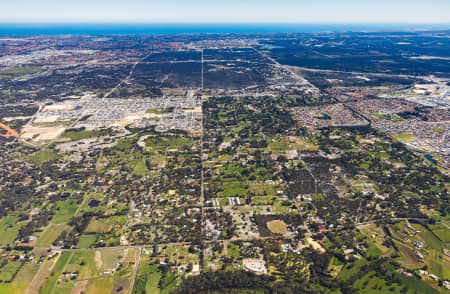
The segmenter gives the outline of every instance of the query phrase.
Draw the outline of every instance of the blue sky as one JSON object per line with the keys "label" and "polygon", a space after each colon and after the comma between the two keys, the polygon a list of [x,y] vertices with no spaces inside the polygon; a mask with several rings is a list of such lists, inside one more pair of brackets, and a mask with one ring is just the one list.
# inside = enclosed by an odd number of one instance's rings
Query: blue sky
{"label": "blue sky", "polygon": [[450,0],[313,0],[187,0],[56,0],[0,0],[0,22],[301,22],[320,22],[395,23],[450,23]]}

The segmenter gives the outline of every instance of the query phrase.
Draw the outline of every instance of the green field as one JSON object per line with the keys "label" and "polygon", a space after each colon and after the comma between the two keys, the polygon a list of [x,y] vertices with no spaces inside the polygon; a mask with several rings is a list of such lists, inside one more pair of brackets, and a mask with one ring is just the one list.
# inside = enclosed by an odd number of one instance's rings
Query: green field
{"label": "green field", "polygon": [[28,286],[28,284],[26,283],[0,283],[0,294],[23,294],[26,290]]}
{"label": "green field", "polygon": [[[8,294],[23,293],[28,287],[39,269],[39,265],[33,262],[31,263],[25,263],[19,271],[14,279],[11,283],[0,283],[0,294]],[[4,275],[3,274],[3,268],[0,272],[0,276]]]}
{"label": "green field", "polygon": [[162,276],[161,272],[158,269],[156,265],[151,265],[147,263],[143,263],[139,266],[138,273],[133,291],[134,294],[152,293],[159,294],[160,290],[158,284]]}
{"label": "green field", "polygon": [[90,233],[102,233],[109,232],[112,228],[112,223],[110,223],[109,218],[100,218],[92,217],[90,222],[85,231],[85,232]]}
{"label": "green field", "polygon": [[366,251],[366,256],[369,257],[378,257],[382,255],[383,253],[378,247],[374,246],[370,246]]}
{"label": "green field", "polygon": [[[44,285],[42,293],[70,293],[77,282],[89,280],[85,293],[110,293],[116,282],[121,284],[124,288],[128,287],[131,272],[134,266],[131,262],[135,260],[135,255],[138,250],[130,249],[119,249],[115,250],[100,250],[67,252],[63,252]],[[64,273],[77,273],[77,276],[71,279],[64,278]],[[116,267],[119,262],[123,264],[116,272]],[[107,269],[110,273],[104,273]],[[113,269],[114,274],[110,274]]]}
{"label": "green field", "polygon": [[52,223],[57,224],[64,224],[70,221],[72,217],[75,213],[79,206],[79,204],[74,200],[66,200],[68,201],[61,202],[57,202],[55,211],[55,215],[52,219]]}
{"label": "green field", "polygon": [[12,280],[13,277],[16,272],[17,272],[21,265],[21,262],[17,260],[11,261],[10,259],[7,264],[1,269],[0,274],[0,281],[8,281]]}
{"label": "green field", "polygon": [[145,142],[145,146],[147,147],[151,147],[153,151],[154,149],[159,150],[165,150],[166,148],[171,149],[179,148],[183,148],[192,146],[194,142],[192,138],[180,136],[166,136],[164,137],[151,137],[146,139]]}
{"label": "green field", "polygon": [[1,235],[0,233],[0,245],[6,245],[11,243],[17,238],[19,229],[25,224],[24,222],[20,223],[17,223],[18,218],[15,216],[9,215],[11,216],[7,216],[0,219],[0,229],[2,233]]}
{"label": "green field", "polygon": [[223,190],[222,192],[218,192],[218,196],[223,197],[235,197],[244,196],[247,194],[247,190],[242,182],[224,182],[221,187]]}
{"label": "green field", "polygon": [[435,224],[431,225],[428,225],[429,227],[433,232],[435,234],[444,242],[450,242],[450,229],[449,229],[443,224]]}
{"label": "green field", "polygon": [[105,218],[99,218],[93,217],[89,223],[85,231],[87,233],[107,233],[111,231],[113,229],[114,225],[123,225],[126,221],[125,217],[121,215],[117,215],[119,216],[112,216]]}
{"label": "green field", "polygon": [[[11,67],[13,68],[8,68],[0,70],[0,80],[7,80],[16,78],[30,74],[37,73],[43,71],[44,69],[43,67],[35,66],[24,66],[20,65],[22,66]],[[20,92],[23,90],[14,91],[16,90],[12,89],[11,90],[11,96],[13,96],[15,92]],[[8,90],[5,90],[6,93],[8,93]]]}
{"label": "green field", "polygon": [[51,161],[56,160],[62,156],[53,150],[45,149],[43,149],[39,151],[28,156],[28,159],[33,162],[39,165],[41,165],[44,163]]}
{"label": "green field", "polygon": [[39,72],[43,70],[43,68],[38,66],[17,66],[17,67],[0,70],[0,76],[7,75],[22,75],[34,73]]}
{"label": "green field", "polygon": [[14,283],[31,283],[31,282],[37,273],[39,269],[40,265],[33,262],[28,262],[24,264],[24,265],[20,270],[14,280]]}
{"label": "green field", "polygon": [[72,258],[68,262],[64,270],[70,272],[79,271],[79,279],[87,279],[96,277],[98,269],[96,265],[96,261],[95,257],[96,251],[79,251],[73,253]]}
{"label": "green field", "polygon": [[92,246],[96,241],[97,240],[97,236],[95,234],[83,235],[85,234],[81,235],[79,241],[76,246],[78,248],[88,248]]}
{"label": "green field", "polygon": [[253,183],[249,183],[249,189],[248,187],[249,192],[253,192],[254,194],[259,196],[268,195],[275,195],[276,193],[275,189],[276,190],[274,185],[266,184],[262,183],[252,182]]}
{"label": "green field", "polygon": [[65,225],[66,224],[50,224],[45,230],[43,234],[39,237],[35,245],[35,247],[50,247],[52,244],[60,234],[64,231]]}
{"label": "green field", "polygon": [[428,244],[433,250],[440,251],[438,252],[442,251],[442,245],[440,240],[431,232],[422,226],[417,224],[412,224],[412,226],[416,229],[420,229],[424,231],[417,234],[426,242],[427,246]]}
{"label": "green field", "polygon": [[274,201],[278,199],[278,197],[274,196],[255,196],[251,198],[251,200],[252,204],[257,205],[272,205]]}
{"label": "green field", "polygon": [[117,250],[105,250],[101,252],[101,256],[102,266],[103,268],[108,269],[114,268],[119,260],[122,259],[123,255],[124,255],[124,251],[120,249],[115,249]]}
{"label": "green field", "polygon": [[382,253],[385,254],[389,252],[389,249],[383,245],[384,242],[386,237],[382,227],[379,227],[374,224],[370,224],[362,227],[359,229],[361,233],[365,235],[366,236],[368,241],[367,242],[372,246],[369,246],[368,250],[368,254],[377,254],[380,252],[377,252],[374,248],[380,249]]}
{"label": "green field", "polygon": [[231,243],[229,243],[227,247],[228,247],[228,255],[234,259],[236,260],[240,258],[240,253],[239,246],[235,244]]}
{"label": "green field", "polygon": [[47,280],[44,283],[40,293],[43,294],[51,294],[54,287],[58,279],[61,272],[63,271],[66,264],[71,257],[73,253],[74,252],[63,252],[59,257],[54,267],[53,268],[51,273]]}
{"label": "green field", "polygon": [[[401,277],[402,285],[396,283],[388,285],[386,281],[376,275],[376,272],[372,271],[360,279],[355,282],[354,287],[361,289],[356,293],[365,294],[371,294],[386,293],[399,294],[403,293],[410,294],[420,293],[425,294],[433,294],[438,293],[436,290],[430,287],[422,281],[410,278],[405,277]],[[406,284],[407,290],[405,287]]]}
{"label": "green field", "polygon": [[401,277],[402,282],[408,286],[411,289],[411,293],[414,293],[415,290],[419,291],[420,293],[431,294],[438,294],[439,292],[434,289],[423,282],[419,280],[407,277]]}
{"label": "green field", "polygon": [[344,280],[345,281],[351,278],[351,277],[359,272],[362,266],[367,264],[367,260],[366,260],[363,258],[362,258],[351,264],[346,264],[341,271],[338,276],[339,281],[340,280]]}
{"label": "green field", "polygon": [[136,160],[134,164],[134,168],[133,173],[139,176],[143,176],[149,172],[149,171],[146,165],[146,160],[147,159],[144,158]]}
{"label": "green field", "polygon": [[114,282],[112,278],[100,278],[98,279],[90,280],[87,288],[86,294],[109,293],[111,293],[113,289],[114,285]]}
{"label": "green field", "polygon": [[82,129],[84,130],[67,130],[59,137],[64,138],[68,138],[74,141],[85,139],[94,138],[102,136],[105,136],[113,134],[113,131],[109,129],[103,130],[86,130]]}
{"label": "green field", "polygon": [[412,135],[410,134],[395,134],[397,135],[393,135],[392,137],[397,140],[400,141],[407,143],[411,143],[413,140],[414,139]]}
{"label": "green field", "polygon": [[395,244],[399,250],[398,252],[400,256],[397,259],[401,264],[407,267],[414,268],[416,268],[420,266],[420,265],[417,260],[416,255],[414,251],[408,247],[396,241],[394,241]]}
{"label": "green field", "polygon": [[290,150],[289,143],[289,141],[284,137],[280,138],[274,138],[274,141],[270,140],[267,142],[269,146],[270,150],[277,152]]}

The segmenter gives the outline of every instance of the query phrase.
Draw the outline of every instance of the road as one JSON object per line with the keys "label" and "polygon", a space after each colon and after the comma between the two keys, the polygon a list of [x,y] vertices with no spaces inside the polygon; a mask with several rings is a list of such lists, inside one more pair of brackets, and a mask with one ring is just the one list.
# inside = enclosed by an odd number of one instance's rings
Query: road
{"label": "road", "polygon": [[321,92],[320,91],[317,87],[312,84],[306,79],[293,70],[290,66],[280,64],[278,61],[268,55],[264,53],[260,52],[253,47],[248,47],[252,49],[257,53],[266,58],[272,62],[278,67],[284,69],[289,72],[299,81],[304,85],[307,85],[317,93]]}
{"label": "road", "polygon": [[[187,242],[172,242],[152,244],[135,245],[117,246],[106,247],[84,248],[67,248],[67,249],[55,247],[35,247],[35,249],[42,250],[46,250],[51,249],[63,252],[86,251],[106,250],[129,249],[139,249],[150,248],[154,246],[181,246],[194,245],[194,243],[185,241]],[[268,236],[266,237],[234,237],[230,239],[203,240],[203,243],[207,244],[211,243],[229,241],[247,241],[266,240],[279,239],[284,237],[282,236]],[[383,221],[403,221],[403,220],[424,222],[429,221],[429,219],[423,218],[386,218],[384,219],[379,219],[358,223],[355,226],[357,227],[372,224]],[[320,234],[320,232],[312,234]],[[436,222],[440,224],[440,221]]]}
{"label": "road", "polygon": [[[369,75],[369,76],[386,77],[392,77],[399,78],[397,77],[408,78],[413,78],[415,79],[419,77],[413,75],[397,74],[377,73],[360,72],[354,71],[344,71],[334,70],[318,69],[302,67],[296,67],[300,70],[315,72],[330,73],[337,73],[350,74],[366,76]],[[423,78],[427,78],[425,77],[420,77]]]}
{"label": "road", "polygon": [[136,61],[133,65],[128,75],[123,79],[113,88],[108,92],[105,94],[103,98],[107,98],[110,95],[126,81],[130,79],[135,70],[137,66],[137,65],[150,56],[153,52],[150,52],[150,53],[146,55],[142,58]]}
{"label": "road", "polygon": [[[205,250],[204,246],[205,242],[205,233],[204,229],[206,224],[205,225],[204,198],[204,174],[203,143],[204,136],[203,121],[203,102],[202,105],[201,120],[200,124],[201,126],[200,148],[201,172],[201,181],[200,186],[201,190],[200,192],[201,214],[201,230],[202,246],[202,250]],[[203,87],[203,61],[202,63],[202,89]],[[204,264],[200,263],[200,270],[202,270],[203,265]],[[203,60],[203,49],[202,51],[202,62]],[[205,252],[202,253],[205,254]]]}
{"label": "road", "polygon": [[132,277],[128,291],[128,294],[131,294],[133,290],[135,282],[138,269],[140,261],[141,252],[141,248],[139,248],[137,260],[135,266]]}
{"label": "road", "polygon": [[204,52],[202,48],[201,53],[201,89],[205,88],[204,87],[204,54],[203,54]]}
{"label": "road", "polygon": [[[98,251],[124,249],[139,249],[138,255],[131,279],[130,286],[128,290],[128,294],[131,294],[135,283],[140,262],[140,258],[143,248],[149,248],[155,246],[182,246],[193,245],[193,242],[171,242],[169,243],[149,244],[139,245],[117,246],[108,247],[88,248],[84,248],[62,249],[56,247],[48,248],[35,248],[38,249],[51,249],[63,252],[90,251]],[[236,237],[229,239],[207,240],[203,239],[202,243],[203,247],[207,244],[218,242],[222,242],[226,248],[228,242],[241,241],[245,241],[268,240],[284,238],[281,236],[269,236],[267,237]],[[380,219],[357,223],[355,227],[359,227],[383,221],[403,221],[403,220],[424,222],[429,221],[429,219],[423,218],[389,218],[385,219]],[[322,233],[318,232],[316,233],[311,233],[310,236]],[[391,253],[390,250],[385,256]],[[227,250],[225,247],[225,253]]]}
{"label": "road", "polygon": [[107,250],[128,249],[139,249],[150,248],[154,246],[181,246],[190,245],[193,243],[189,242],[170,242],[168,243],[151,244],[137,245],[130,245],[118,246],[104,247],[82,248],[67,248],[49,247],[51,248],[43,247],[36,247],[35,249],[41,250],[45,250],[52,249],[57,251],[66,252],[88,251],[98,251],[96,250],[102,251]]}
{"label": "road", "polygon": [[[430,220],[431,219],[421,218],[385,218],[383,219],[379,219],[367,221],[366,222],[356,223],[355,226],[362,226],[370,224],[372,224],[383,221],[396,221],[409,220],[421,222],[425,222]],[[441,221],[437,221],[438,224]]]}
{"label": "road", "polygon": [[0,122],[0,128],[2,128],[6,130],[7,132],[7,134],[1,134],[0,136],[7,137],[12,137],[10,136],[18,137],[19,135],[16,131],[12,129],[8,126]]}
{"label": "road", "polygon": [[[138,249],[151,248],[154,246],[162,247],[165,246],[182,246],[195,245],[191,242],[186,241],[184,242],[173,242],[152,244],[134,245],[115,246],[105,247],[81,248],[69,248],[49,247],[51,248],[45,247],[35,247],[35,249],[40,250],[54,250],[62,252],[68,252],[91,251],[97,251],[97,250],[101,251],[123,249]],[[202,241],[206,244],[218,242],[231,241],[246,241],[265,240],[278,239],[283,237],[281,236],[270,236],[266,237],[236,237],[229,239],[224,239],[206,240]]]}

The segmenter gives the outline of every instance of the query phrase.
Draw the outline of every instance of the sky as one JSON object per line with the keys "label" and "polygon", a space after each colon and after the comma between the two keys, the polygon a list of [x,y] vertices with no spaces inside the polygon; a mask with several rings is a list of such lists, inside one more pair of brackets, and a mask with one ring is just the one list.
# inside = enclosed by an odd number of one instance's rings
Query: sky
{"label": "sky", "polygon": [[71,0],[0,0],[0,23],[15,22],[119,22],[134,23],[189,22],[252,23],[256,22],[269,23],[404,23],[450,23],[450,0],[220,0]]}

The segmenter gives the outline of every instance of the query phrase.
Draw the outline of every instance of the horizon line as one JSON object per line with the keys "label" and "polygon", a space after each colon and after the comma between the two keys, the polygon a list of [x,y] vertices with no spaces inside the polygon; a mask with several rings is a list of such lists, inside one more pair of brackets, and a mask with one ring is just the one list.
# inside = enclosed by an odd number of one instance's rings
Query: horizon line
{"label": "horizon line", "polygon": [[7,24],[135,24],[133,25],[140,24],[144,25],[147,24],[274,24],[285,25],[308,24],[346,24],[350,25],[354,24],[373,25],[450,25],[450,21],[448,22],[359,22],[351,21],[347,22],[341,21],[332,21],[328,22],[316,21],[301,22],[303,21],[295,22],[274,22],[270,21],[266,22],[257,22],[237,21],[221,22],[199,21],[194,22],[188,21],[119,21],[84,21],[80,20],[58,21],[32,21],[12,20],[10,21],[0,21],[0,25]]}

